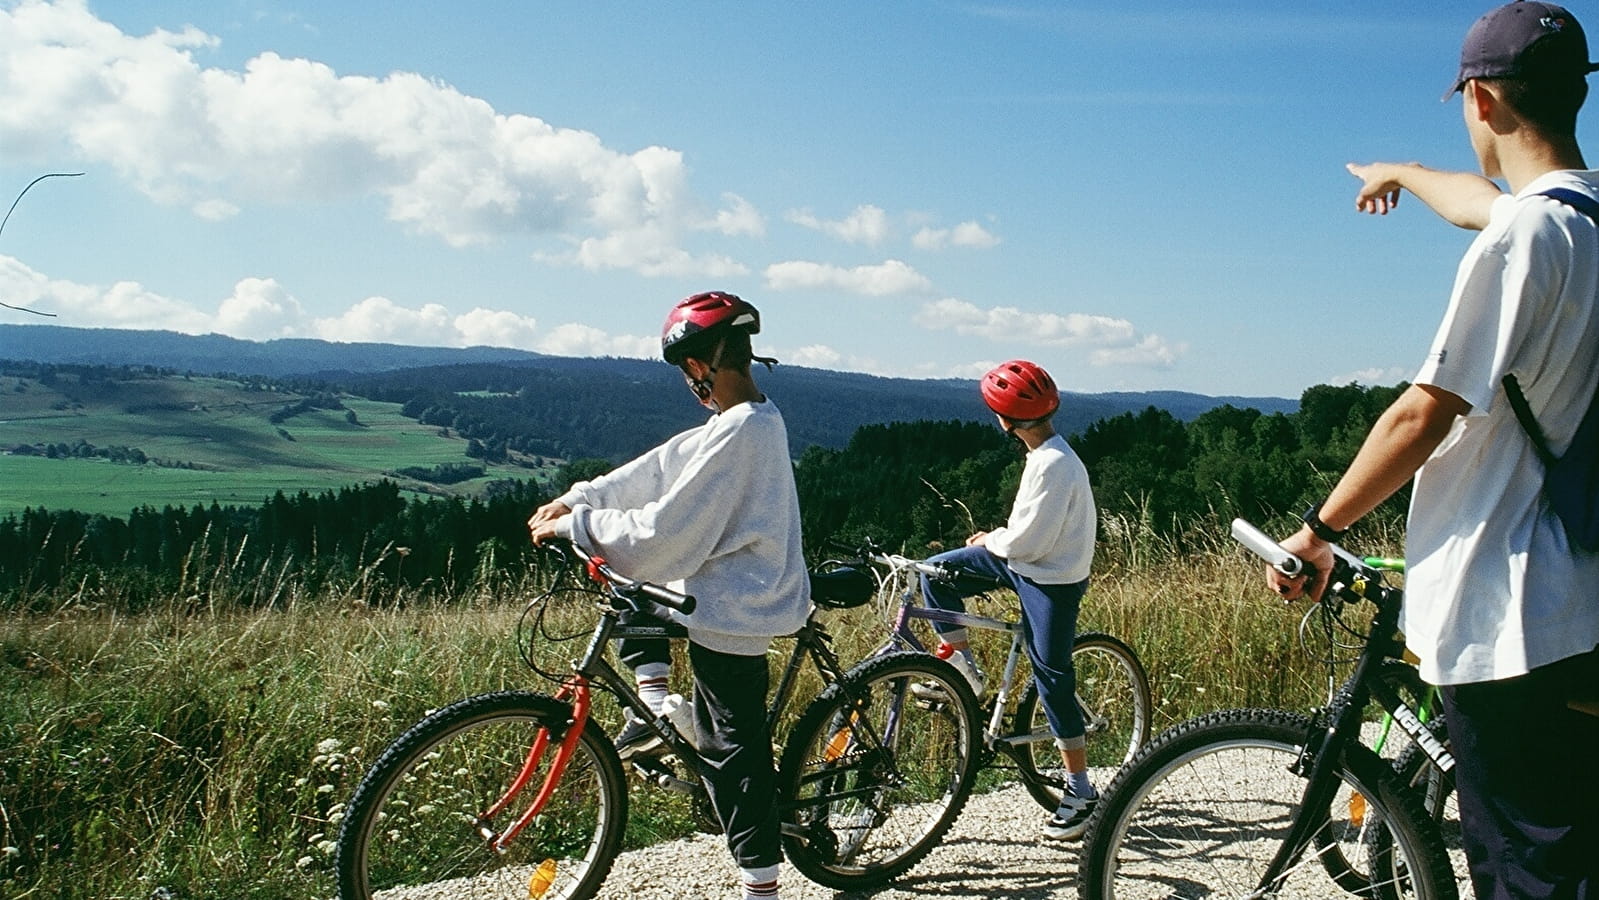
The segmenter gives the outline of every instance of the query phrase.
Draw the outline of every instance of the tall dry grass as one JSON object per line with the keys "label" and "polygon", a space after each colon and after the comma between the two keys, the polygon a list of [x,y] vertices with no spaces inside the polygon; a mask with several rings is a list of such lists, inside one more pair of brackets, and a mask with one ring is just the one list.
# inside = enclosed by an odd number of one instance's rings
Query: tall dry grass
{"label": "tall dry grass", "polygon": [[[46,605],[55,612],[0,616],[0,824],[0,894],[9,897],[331,897],[331,843],[341,805],[382,747],[428,710],[468,694],[508,687],[548,689],[521,665],[514,640],[516,619],[541,579],[485,572],[476,588],[444,601],[422,589],[396,596],[360,576],[314,597],[275,573],[200,573],[157,610],[130,617],[112,612],[115,597],[65,594]],[[1325,674],[1300,651],[1295,632],[1299,613],[1265,594],[1260,567],[1227,539],[1223,524],[1206,523],[1164,538],[1137,520],[1105,520],[1093,580],[1080,627],[1112,632],[1132,643],[1150,671],[1159,727],[1214,708],[1245,705],[1308,707],[1325,696]],[[883,639],[880,612],[864,608],[828,617],[838,652],[847,662],[862,658]],[[634,843],[665,836],[690,825],[670,809],[644,806]],[[240,598],[272,594],[269,608],[239,612]],[[578,647],[543,647],[546,660],[570,658]],[[581,632],[588,621],[572,620],[567,630]]]}

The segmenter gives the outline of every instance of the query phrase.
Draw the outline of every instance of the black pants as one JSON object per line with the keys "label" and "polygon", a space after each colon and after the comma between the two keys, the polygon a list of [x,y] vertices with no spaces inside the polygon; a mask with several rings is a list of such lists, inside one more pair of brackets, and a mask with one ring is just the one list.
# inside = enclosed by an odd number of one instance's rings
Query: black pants
{"label": "black pants", "polygon": [[[750,869],[779,864],[782,859],[775,797],[776,781],[771,738],[766,721],[766,697],[770,683],[766,655],[744,656],[718,652],[690,642],[695,730],[702,765],[700,772],[712,807],[725,832],[729,850],[739,866]],[[663,639],[627,639],[619,641],[619,657],[632,668],[651,662],[670,663],[670,642]],[[637,625],[649,624],[649,616],[624,616],[625,623]]]}
{"label": "black pants", "polygon": [[1599,678],[1598,650],[1539,668],[1517,678],[1444,687],[1446,722],[1457,764],[1455,773],[1463,838],[1477,900],[1599,900],[1599,718],[1567,708],[1568,698],[1591,692]]}

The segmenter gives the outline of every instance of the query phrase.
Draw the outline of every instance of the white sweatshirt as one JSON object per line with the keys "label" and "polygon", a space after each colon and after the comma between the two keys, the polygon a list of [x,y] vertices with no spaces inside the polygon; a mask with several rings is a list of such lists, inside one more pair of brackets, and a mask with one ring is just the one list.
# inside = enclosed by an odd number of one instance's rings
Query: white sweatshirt
{"label": "white sweatshirt", "polygon": [[799,506],[784,421],[773,402],[740,403],[601,477],[575,485],[559,499],[573,511],[555,522],[556,533],[601,556],[628,577],[660,584],[694,595],[699,603],[693,614],[672,614],[689,629],[691,640],[710,649],[738,655],[761,655],[774,637],[793,633],[803,625],[810,611],[809,582],[803,557]]}
{"label": "white sweatshirt", "polygon": [[1006,525],[987,534],[984,543],[991,552],[1005,559],[1012,570],[1041,584],[1072,584],[1090,577],[1096,533],[1097,515],[1086,467],[1061,435],[1055,435],[1027,455],[1017,495]]}

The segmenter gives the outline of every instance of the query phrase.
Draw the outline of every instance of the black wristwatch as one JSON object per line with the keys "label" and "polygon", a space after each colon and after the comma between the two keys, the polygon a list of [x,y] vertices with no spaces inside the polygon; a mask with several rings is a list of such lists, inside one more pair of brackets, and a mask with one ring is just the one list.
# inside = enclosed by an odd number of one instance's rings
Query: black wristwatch
{"label": "black wristwatch", "polygon": [[1302,516],[1302,520],[1305,524],[1317,538],[1330,543],[1335,543],[1343,539],[1347,532],[1347,529],[1340,531],[1332,528],[1320,519],[1319,514],[1322,504],[1318,503],[1307,510]]}

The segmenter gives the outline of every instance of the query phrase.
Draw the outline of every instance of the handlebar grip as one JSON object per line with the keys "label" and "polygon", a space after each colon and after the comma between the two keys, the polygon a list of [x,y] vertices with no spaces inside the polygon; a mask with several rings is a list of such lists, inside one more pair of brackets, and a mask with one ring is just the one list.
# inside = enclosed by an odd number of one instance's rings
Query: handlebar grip
{"label": "handlebar grip", "polygon": [[654,584],[645,582],[637,584],[638,591],[656,602],[686,614],[692,613],[697,605],[697,599],[692,595],[680,593]]}
{"label": "handlebar grip", "polygon": [[1232,536],[1252,552],[1285,575],[1292,576],[1309,573],[1308,568],[1299,557],[1295,556],[1249,522],[1241,518],[1234,518],[1231,528]]}

